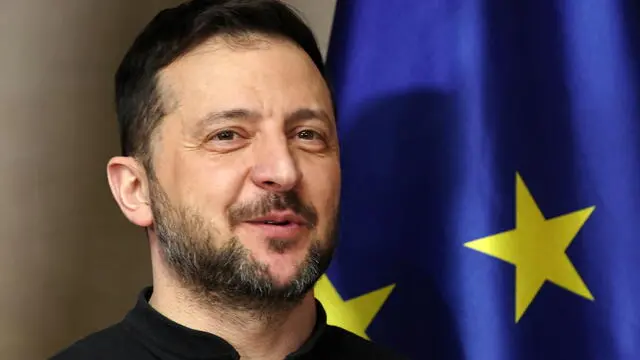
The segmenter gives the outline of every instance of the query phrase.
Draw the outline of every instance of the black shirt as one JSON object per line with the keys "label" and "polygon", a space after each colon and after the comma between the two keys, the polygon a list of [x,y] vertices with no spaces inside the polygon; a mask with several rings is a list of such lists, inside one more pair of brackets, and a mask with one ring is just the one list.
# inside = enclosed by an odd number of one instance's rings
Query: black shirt
{"label": "black shirt", "polygon": [[[78,341],[51,358],[50,360],[130,360],[207,360],[240,359],[239,354],[228,342],[217,336],[208,333],[187,328],[170,320],[151,307],[148,302],[152,292],[152,287],[148,287],[141,292],[134,308],[118,323]],[[316,300],[317,318],[315,326],[310,337],[298,350],[286,357],[286,360],[345,359],[401,359],[387,351],[360,337],[345,330],[326,324],[326,314],[320,302]]]}

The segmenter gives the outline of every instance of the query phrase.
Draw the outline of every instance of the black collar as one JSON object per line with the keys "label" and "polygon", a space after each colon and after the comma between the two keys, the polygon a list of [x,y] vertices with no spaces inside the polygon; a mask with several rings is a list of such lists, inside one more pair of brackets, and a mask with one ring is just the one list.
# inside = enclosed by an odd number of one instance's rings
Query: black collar
{"label": "black collar", "polygon": [[[140,292],[136,305],[125,317],[124,324],[132,330],[138,338],[148,346],[166,353],[170,353],[186,359],[197,360],[240,359],[239,355],[232,345],[223,339],[215,335],[201,331],[194,330],[183,326],[169,319],[151,307],[149,303],[153,288],[148,286]],[[309,339],[296,351],[288,356],[287,359],[297,359],[306,354],[311,353],[326,329],[326,313],[320,302],[316,299],[316,308],[317,314],[315,326]]]}

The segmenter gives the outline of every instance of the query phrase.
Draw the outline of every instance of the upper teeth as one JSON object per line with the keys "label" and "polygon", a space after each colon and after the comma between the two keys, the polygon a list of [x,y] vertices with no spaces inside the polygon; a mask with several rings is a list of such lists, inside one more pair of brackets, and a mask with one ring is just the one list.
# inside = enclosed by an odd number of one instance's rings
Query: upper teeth
{"label": "upper teeth", "polygon": [[285,220],[281,221],[267,220],[264,221],[265,224],[274,225],[284,225],[289,223],[289,221]]}

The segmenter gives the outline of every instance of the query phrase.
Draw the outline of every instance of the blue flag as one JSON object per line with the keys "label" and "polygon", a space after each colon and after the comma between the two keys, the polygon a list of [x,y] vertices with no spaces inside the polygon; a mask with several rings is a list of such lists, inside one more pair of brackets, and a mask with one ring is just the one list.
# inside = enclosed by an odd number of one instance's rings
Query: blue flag
{"label": "blue flag", "polygon": [[[350,312],[340,312],[340,305],[328,311],[332,322],[362,329],[362,335],[414,359],[523,360],[532,359],[640,360],[640,2],[611,0],[552,1],[548,0],[502,1],[458,0],[338,0],[327,62],[336,97],[343,172],[340,247],[321,287],[326,302],[351,302]],[[362,312],[358,320],[349,317]]]}

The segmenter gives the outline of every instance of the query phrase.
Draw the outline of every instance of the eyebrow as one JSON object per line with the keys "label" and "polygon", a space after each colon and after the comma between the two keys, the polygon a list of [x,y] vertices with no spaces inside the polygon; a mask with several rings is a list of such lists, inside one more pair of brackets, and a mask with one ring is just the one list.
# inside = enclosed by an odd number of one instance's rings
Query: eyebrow
{"label": "eyebrow", "polygon": [[[231,120],[254,120],[258,119],[262,116],[259,112],[241,108],[240,108],[211,112],[197,122],[196,129],[204,129],[212,125],[219,124]],[[332,123],[332,117],[324,110],[308,108],[302,108],[286,115],[285,122],[289,123],[307,120],[316,119],[323,121],[328,125]]]}
{"label": "eyebrow", "polygon": [[215,111],[208,114],[197,122],[196,127],[198,129],[203,129],[209,126],[231,120],[248,119],[254,119],[260,116],[257,112],[246,109],[239,109],[232,109],[220,111]]}
{"label": "eyebrow", "polygon": [[286,118],[286,122],[294,122],[306,120],[317,119],[324,121],[329,125],[332,123],[332,117],[328,113],[323,110],[319,110],[308,108],[304,108],[296,110],[292,113],[288,114]]}

